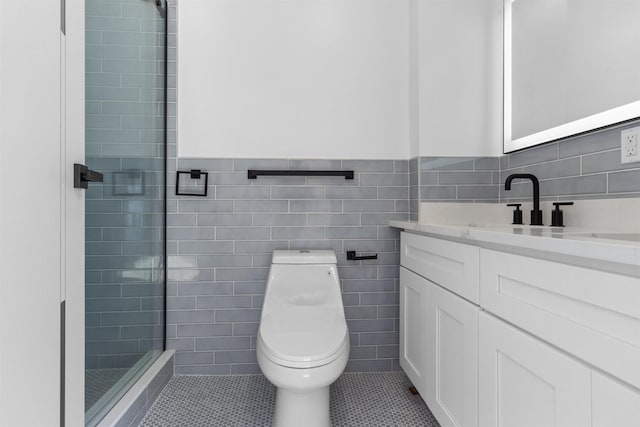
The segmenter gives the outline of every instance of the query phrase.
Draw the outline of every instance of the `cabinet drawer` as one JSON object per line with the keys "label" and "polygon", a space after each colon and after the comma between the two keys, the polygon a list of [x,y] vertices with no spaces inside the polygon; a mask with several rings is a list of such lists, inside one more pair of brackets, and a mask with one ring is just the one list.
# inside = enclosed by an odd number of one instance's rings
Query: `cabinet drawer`
{"label": "cabinet drawer", "polygon": [[481,253],[480,300],[482,307],[513,324],[635,386],[640,388],[640,279],[547,261],[483,249]]}
{"label": "cabinet drawer", "polygon": [[464,244],[402,232],[401,237],[401,265],[439,285],[475,303],[479,302],[479,286],[478,282],[479,260],[479,248]]}

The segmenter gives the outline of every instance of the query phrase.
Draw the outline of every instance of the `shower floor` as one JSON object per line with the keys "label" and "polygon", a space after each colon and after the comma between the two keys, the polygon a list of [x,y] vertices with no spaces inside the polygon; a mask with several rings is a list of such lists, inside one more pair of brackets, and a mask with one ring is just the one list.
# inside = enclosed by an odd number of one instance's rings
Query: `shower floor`
{"label": "shower floor", "polygon": [[[139,426],[147,427],[199,426],[271,426],[275,397],[275,388],[263,375],[245,375],[241,376],[176,376],[169,381]],[[381,373],[345,373],[331,387],[331,422],[333,426],[415,426],[440,427],[423,400],[417,395],[413,395],[407,390],[411,383],[403,372],[385,372]]]}
{"label": "shower floor", "polygon": [[89,369],[85,370],[85,412],[86,412],[129,370],[128,368],[110,368],[108,369]]}

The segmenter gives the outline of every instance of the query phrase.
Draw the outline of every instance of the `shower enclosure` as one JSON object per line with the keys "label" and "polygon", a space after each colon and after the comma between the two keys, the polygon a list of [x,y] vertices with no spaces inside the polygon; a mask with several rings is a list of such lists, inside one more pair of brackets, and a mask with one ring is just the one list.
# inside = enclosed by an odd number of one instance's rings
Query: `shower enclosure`
{"label": "shower enclosure", "polygon": [[164,349],[165,331],[165,302],[166,146],[165,142],[166,54],[166,6],[163,0],[86,0],[86,160],[88,168],[104,174],[104,183],[90,185],[86,195],[86,276],[85,425],[96,425]]}

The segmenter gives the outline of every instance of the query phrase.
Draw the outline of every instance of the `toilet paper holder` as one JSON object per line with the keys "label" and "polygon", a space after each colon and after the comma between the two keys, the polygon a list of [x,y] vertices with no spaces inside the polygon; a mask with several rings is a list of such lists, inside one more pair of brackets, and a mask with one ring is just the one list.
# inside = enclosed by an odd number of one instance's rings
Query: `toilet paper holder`
{"label": "toilet paper holder", "polygon": [[378,258],[378,254],[366,255],[356,255],[356,251],[347,251],[346,254],[347,256],[347,260],[373,260]]}

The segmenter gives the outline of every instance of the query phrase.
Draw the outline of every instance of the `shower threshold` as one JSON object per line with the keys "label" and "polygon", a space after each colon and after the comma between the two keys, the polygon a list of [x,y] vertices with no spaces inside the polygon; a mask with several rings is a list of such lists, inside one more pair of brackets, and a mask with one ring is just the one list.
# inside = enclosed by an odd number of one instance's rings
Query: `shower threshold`
{"label": "shower threshold", "polygon": [[[160,350],[150,350],[139,359],[134,366],[126,370],[127,372],[123,375],[98,399],[85,411],[85,427],[95,427],[126,393],[132,386],[163,352]],[[109,371],[116,371],[112,369]]]}

